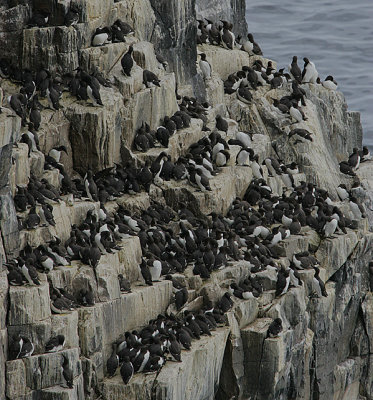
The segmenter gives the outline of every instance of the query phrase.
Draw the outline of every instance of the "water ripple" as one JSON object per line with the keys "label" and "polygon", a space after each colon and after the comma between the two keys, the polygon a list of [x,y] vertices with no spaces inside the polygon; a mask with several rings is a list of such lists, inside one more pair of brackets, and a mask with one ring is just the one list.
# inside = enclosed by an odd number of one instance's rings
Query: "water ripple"
{"label": "water ripple", "polygon": [[258,6],[251,0],[246,0],[248,27],[263,49],[264,55],[277,61],[281,67],[289,64],[293,55],[297,55],[300,59],[307,55],[315,63],[322,79],[331,73],[338,82],[340,89],[344,92],[350,110],[360,111],[364,132],[364,143],[373,147],[373,75],[371,71],[371,62],[373,58],[373,47],[372,43],[373,31],[372,19],[373,15],[373,0],[340,0],[336,1],[316,0],[311,2],[307,0],[284,0],[278,5],[273,1],[262,1]]}

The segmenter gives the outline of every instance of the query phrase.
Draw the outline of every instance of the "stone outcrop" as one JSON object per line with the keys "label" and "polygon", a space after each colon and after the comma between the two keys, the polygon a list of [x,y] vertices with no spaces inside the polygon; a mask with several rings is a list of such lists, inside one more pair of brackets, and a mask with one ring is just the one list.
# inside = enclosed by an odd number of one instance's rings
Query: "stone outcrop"
{"label": "stone outcrop", "polygon": [[247,23],[245,17],[245,3],[240,0],[225,0],[217,2],[214,0],[196,0],[196,10],[197,18],[201,17],[206,18],[213,20],[220,19],[229,21],[233,23],[234,27],[234,33],[243,37],[247,35]]}
{"label": "stone outcrop", "polygon": [[[373,256],[372,161],[363,163],[356,173],[365,189],[360,197],[366,208],[367,218],[345,234],[323,238],[308,226],[275,246],[278,264],[288,266],[294,253],[308,250],[320,261],[320,277],[325,281],[328,297],[316,297],[313,268],[299,271],[302,284],[280,297],[275,296],[277,273],[268,269],[254,274],[265,290],[260,296],[245,300],[234,298],[234,305],[226,315],[227,323],[193,344],[190,351],[181,351],[182,363],[167,362],[158,374],[136,374],[128,385],[124,385],[118,372],[112,379],[107,377],[106,362],[110,355],[112,343],[127,331],[138,330],[160,314],[176,312],[172,282],[163,278],[151,286],[145,285],[139,266],[143,257],[139,237],[127,235],[116,242],[120,249],[102,256],[95,269],[76,260],[47,273],[39,273],[40,285],[9,286],[5,263],[15,258],[27,243],[35,247],[59,237],[63,243],[69,238],[72,225],[80,225],[88,211],[98,212],[100,205],[85,198],[72,200],[68,195],[52,203],[55,224],[26,230],[18,223],[27,213],[16,212],[13,199],[17,186],[26,186],[32,174],[60,187],[58,169],[44,170],[45,155],[52,147],[63,144],[69,151],[61,157],[65,168],[72,177],[83,176],[89,168],[95,172],[132,160],[138,166],[153,160],[164,150],[173,161],[187,154],[191,145],[207,135],[203,125],[214,131],[216,114],[222,114],[230,125],[227,134],[220,132],[228,141],[241,130],[254,132],[251,145],[261,164],[267,156],[277,157],[286,163],[297,161],[301,171],[293,176],[296,186],[303,181],[312,182],[323,188],[347,216],[352,217],[348,202],[340,203],[335,190],[341,182],[350,187],[353,180],[340,173],[338,162],[346,160],[354,147],[361,147],[362,132],[358,113],[348,111],[342,94],[316,85],[305,85],[307,120],[296,126],[312,132],[313,142],[297,142],[288,136],[291,121],[275,109],[271,100],[290,93],[290,84],[274,91],[265,86],[253,91],[253,101],[247,106],[234,95],[224,94],[223,82],[228,76],[259,58],[266,65],[267,59],[236,50],[229,51],[212,45],[196,46],[196,17],[225,19],[234,23],[236,34],[246,35],[247,30],[243,0],[165,0],[79,1],[80,19],[75,27],[61,26],[70,1],[24,1],[0,2],[0,43],[4,44],[4,57],[11,56],[23,66],[33,69],[43,65],[54,73],[71,71],[79,65],[92,73],[97,66],[112,83],[112,88],[101,87],[102,107],[93,107],[89,101],[79,101],[63,92],[60,111],[43,110],[39,134],[40,150],[28,153],[28,145],[18,142],[25,129],[18,117],[0,114],[0,398],[9,400],[152,399],[274,399],[372,399],[373,304],[368,265]],[[182,201],[198,216],[204,218],[213,212],[225,215],[236,198],[243,197],[253,177],[252,169],[235,163],[240,147],[232,145],[230,149],[231,160],[210,181],[211,191],[200,192],[183,180],[151,185],[149,192],[123,195],[104,204],[111,215],[121,205],[135,215],[156,201],[175,210]],[[175,94],[176,88],[179,94],[194,94],[209,101],[212,106],[206,113],[206,121],[192,117],[190,127],[178,131],[171,137],[168,148],[155,147],[144,153],[132,148],[136,130],[145,122],[154,130],[166,115],[171,116],[179,107]],[[252,266],[247,260],[231,261],[227,267],[213,272],[208,280],[193,274],[193,264],[173,277],[188,289],[187,310],[199,310],[207,298],[216,304],[231,284],[247,277]],[[68,288],[75,297],[82,288],[91,288],[95,304],[56,314],[51,308],[51,288]],[[112,24],[119,17],[134,26],[135,35],[122,42],[91,48],[91,39],[96,27]],[[31,357],[11,360],[9,345],[17,333],[31,339],[36,349]],[[49,27],[27,27],[33,5],[46,7],[52,14]],[[205,52],[212,66],[212,79],[203,83],[197,65],[197,53]],[[135,64],[130,78],[122,75],[120,59],[132,43]],[[280,196],[287,190],[280,176],[271,177],[263,165],[263,176],[274,194]],[[45,345],[50,337],[62,333],[67,340],[64,349],[55,353],[45,353]],[[68,388],[61,372],[62,354],[68,356],[74,379],[73,389]],[[142,70],[149,69],[160,77],[161,87],[144,88]],[[268,327],[275,318],[281,318],[284,332],[277,338],[267,338]],[[19,90],[19,86],[5,79],[1,82],[4,111],[7,96]],[[132,284],[131,293],[122,293],[117,279],[120,273]],[[168,60],[168,70],[162,69],[156,58],[156,51]],[[173,235],[178,236],[178,216],[168,226]]]}

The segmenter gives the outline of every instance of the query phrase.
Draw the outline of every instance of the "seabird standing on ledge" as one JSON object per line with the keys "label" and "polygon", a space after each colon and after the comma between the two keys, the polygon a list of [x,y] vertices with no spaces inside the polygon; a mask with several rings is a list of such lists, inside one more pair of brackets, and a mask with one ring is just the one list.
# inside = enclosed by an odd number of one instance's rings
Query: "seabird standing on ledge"
{"label": "seabird standing on ledge", "polygon": [[216,129],[220,130],[218,131],[222,131],[226,133],[227,133],[229,125],[228,126],[228,121],[223,118],[222,117],[221,115],[217,115],[215,119],[216,119]]}
{"label": "seabird standing on ledge", "polygon": [[73,388],[73,373],[71,369],[69,364],[69,360],[67,356],[63,354],[63,359],[62,368],[62,373],[67,385],[69,388]]}
{"label": "seabird standing on ledge", "polygon": [[92,39],[92,46],[101,46],[107,43],[111,40],[111,33],[109,28],[107,27],[103,27],[105,28],[97,28],[94,35]]}
{"label": "seabird standing on ledge", "polygon": [[304,66],[302,74],[302,82],[305,83],[311,83],[316,84],[316,82],[318,77],[318,73],[316,69],[315,64],[305,57],[303,60],[304,60]]}
{"label": "seabird standing on ledge", "polygon": [[87,196],[91,201],[98,201],[98,191],[96,183],[94,182],[91,170],[88,170],[84,179],[84,184]]}
{"label": "seabird standing on ledge", "polygon": [[355,171],[359,168],[360,162],[361,157],[360,156],[358,148],[355,147],[353,150],[353,153],[349,156],[348,163],[354,172]]}
{"label": "seabird standing on ledge", "polygon": [[53,81],[51,80],[49,80],[49,86],[46,90],[46,93],[50,109],[59,110],[60,106],[59,105],[59,94],[53,85]]}
{"label": "seabird standing on ledge", "polygon": [[134,373],[134,368],[132,363],[131,362],[129,357],[127,355],[125,358],[124,356],[124,361],[120,369],[120,373],[123,381],[125,385],[127,385],[131,379]]}
{"label": "seabird standing on ledge", "polygon": [[270,325],[267,332],[267,337],[271,338],[278,337],[280,334],[283,328],[282,325],[282,321],[280,318],[276,318]]}
{"label": "seabird standing on ledge", "polygon": [[56,352],[62,350],[63,347],[65,343],[65,339],[64,335],[58,335],[54,337],[53,337],[46,343],[45,348],[46,352]]}
{"label": "seabird standing on ledge", "polygon": [[160,87],[160,81],[156,75],[152,72],[148,70],[144,70],[143,73],[143,83],[145,84],[146,88],[149,88],[153,86],[154,85]]}
{"label": "seabird standing on ledge", "polygon": [[333,76],[329,75],[330,76],[327,76],[325,80],[322,82],[322,86],[328,89],[333,90],[337,90],[338,85],[336,81],[334,80]]}
{"label": "seabird standing on ledge", "polygon": [[231,25],[226,21],[221,21],[223,24],[223,28],[221,32],[221,36],[223,47],[227,48],[225,49],[233,50],[233,47],[235,42],[235,38],[234,34],[233,34],[230,29]]}
{"label": "seabird standing on ledge", "polygon": [[291,77],[295,80],[300,84],[302,81],[302,72],[297,63],[297,56],[293,56],[292,62],[289,66],[289,70]]}
{"label": "seabird standing on ledge", "polygon": [[249,33],[248,36],[248,40],[252,43],[253,47],[253,53],[256,55],[263,55],[262,51],[260,47],[254,40],[252,33]]}
{"label": "seabird standing on ledge", "polygon": [[64,23],[67,27],[75,25],[79,22],[79,11],[75,5],[70,5],[70,8],[65,17]]}
{"label": "seabird standing on ledge", "polygon": [[204,53],[200,53],[201,59],[199,63],[199,66],[201,70],[203,77],[204,80],[208,80],[211,79],[211,73],[212,71],[210,63],[206,60],[206,54]]}
{"label": "seabird standing on ledge", "polygon": [[67,148],[63,145],[55,147],[53,147],[48,153],[50,157],[54,158],[57,163],[59,164],[62,151],[65,152],[66,155],[68,155]]}
{"label": "seabird standing on ledge", "polygon": [[127,76],[131,76],[131,70],[133,66],[134,62],[132,56],[133,48],[132,44],[131,46],[129,46],[127,53],[122,57],[121,62],[123,73]]}
{"label": "seabird standing on ledge", "polygon": [[248,53],[248,54],[252,54],[254,45],[253,44],[250,40],[246,40],[242,43],[241,50],[242,50]]}

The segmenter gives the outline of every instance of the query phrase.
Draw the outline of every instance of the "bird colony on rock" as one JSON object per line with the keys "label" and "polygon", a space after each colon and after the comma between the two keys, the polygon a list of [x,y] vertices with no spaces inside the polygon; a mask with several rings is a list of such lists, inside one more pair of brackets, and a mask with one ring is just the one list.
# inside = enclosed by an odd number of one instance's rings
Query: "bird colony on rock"
{"label": "bird colony on rock", "polygon": [[[152,285],[163,279],[173,281],[175,307],[173,311],[159,315],[141,329],[124,332],[112,345],[112,353],[106,364],[107,376],[112,377],[119,367],[124,384],[129,383],[134,373],[159,371],[168,361],[182,362],[182,349],[189,350],[195,341],[226,323],[225,313],[234,305],[232,297],[242,300],[259,297],[265,292],[259,273],[274,272],[277,277],[275,296],[283,296],[292,288],[303,284],[298,271],[306,269],[314,271],[313,294],[315,298],[329,295],[319,275],[319,261],[307,251],[293,254],[287,266],[280,262],[279,243],[293,235],[299,235],[306,226],[317,232],[323,240],[347,233],[346,228],[355,229],[364,212],[353,193],[359,186],[358,181],[350,191],[342,184],[337,191],[341,201],[349,201],[354,219],[347,218],[330,199],[326,191],[310,183],[294,184],[294,176],[302,168],[295,163],[285,164],[279,159],[267,156],[261,164],[253,148],[253,131],[240,131],[229,138],[229,122],[221,115],[216,115],[213,130],[209,118],[210,105],[194,98],[175,94],[180,109],[172,116],[165,116],[153,132],[145,122],[136,132],[133,145],[137,152],[146,153],[150,148],[161,147],[159,154],[152,162],[149,158],[142,166],[130,161],[123,165],[118,164],[97,173],[87,170],[83,176],[69,176],[61,160],[61,152],[68,153],[65,146],[55,146],[45,157],[44,170],[59,170],[59,188],[55,187],[46,180],[31,176],[27,186],[19,186],[14,197],[20,229],[33,230],[40,226],[55,226],[53,206],[67,199],[73,204],[80,199],[100,203],[100,210],[90,209],[82,222],[71,227],[70,237],[64,242],[57,237],[34,248],[27,243],[16,258],[7,262],[8,280],[11,285],[40,285],[40,275],[70,264],[74,260],[90,266],[96,275],[101,256],[121,250],[120,241],[129,236],[138,236],[142,250],[141,273],[145,285]],[[39,100],[46,97],[50,108],[57,111],[61,108],[60,99],[63,90],[68,90],[79,100],[101,107],[100,87],[112,85],[97,68],[91,74],[81,68],[54,77],[46,68],[35,71],[16,69],[7,59],[0,61],[1,75],[22,86],[19,92],[9,96],[9,106],[28,128],[20,140],[29,147],[28,155],[40,149],[37,134],[41,124],[41,112],[44,108]],[[240,147],[232,165],[250,168],[253,178],[242,199],[236,197],[225,216],[214,213],[204,216],[191,211],[190,204],[180,202],[172,209],[154,200],[148,208],[136,213],[121,205],[108,213],[105,204],[126,194],[134,195],[170,180],[184,180],[198,191],[206,193],[213,191],[209,182],[231,162],[232,146]],[[228,77],[224,84],[225,94],[235,94],[246,106],[254,102],[252,92],[268,84],[268,89],[289,88],[289,94],[273,102],[279,112],[289,116],[291,126],[306,120],[304,112],[306,93],[301,85],[320,84],[314,63],[305,58],[303,71],[298,67],[295,55],[287,73],[282,68],[277,72],[270,61],[265,67],[260,59]],[[247,261],[247,275],[238,282],[232,282],[216,305],[206,298],[201,309],[192,312],[188,310],[188,290],[172,275],[183,273],[188,267],[204,280],[208,280],[213,273],[241,260]],[[246,40],[235,38],[230,22],[222,21],[222,25],[209,21],[198,20],[197,43],[221,46],[227,49],[240,49],[250,54],[261,55],[262,51],[250,33]],[[90,283],[80,288],[55,287],[50,280],[50,305],[53,313],[67,313],[76,308],[94,306],[96,299]],[[191,119],[201,119],[203,136],[193,144],[174,163],[166,151],[171,136],[191,126]],[[104,45],[121,40],[135,32],[127,23],[117,20],[111,27],[97,28],[92,39],[92,46]],[[12,337],[9,358],[15,359],[33,355],[34,346],[28,337],[19,334]],[[347,162],[341,163],[341,172],[354,176],[359,163],[371,158],[366,148],[361,152],[356,148]],[[284,187],[282,196],[274,195],[261,166],[266,166],[269,176],[280,177]],[[129,46],[121,61],[123,75],[130,77],[133,66],[133,47]],[[58,334],[45,343],[45,352],[57,352],[64,348],[65,337]],[[73,376],[68,357],[61,354],[61,366],[67,386],[73,388]],[[207,85],[213,71],[204,52],[198,66]],[[286,327],[278,317],[269,326],[267,338],[277,338]],[[144,87],[160,86],[161,82],[152,71],[143,70]],[[312,132],[293,126],[288,135],[312,142]],[[47,26],[49,16],[35,11],[29,26]],[[131,284],[125,275],[118,274],[118,283],[123,295],[131,292]],[[64,20],[67,26],[79,22],[79,11],[72,7]],[[330,90],[336,90],[337,84],[330,75],[322,84]],[[167,63],[159,56],[158,60],[166,69]]]}

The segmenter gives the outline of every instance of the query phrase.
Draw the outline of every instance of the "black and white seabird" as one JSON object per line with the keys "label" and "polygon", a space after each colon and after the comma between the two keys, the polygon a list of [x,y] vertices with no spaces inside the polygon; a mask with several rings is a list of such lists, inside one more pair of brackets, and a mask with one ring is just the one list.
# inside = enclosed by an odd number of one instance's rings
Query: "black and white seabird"
{"label": "black and white seabird", "polygon": [[18,358],[22,358],[29,357],[33,354],[34,350],[34,345],[31,340],[27,337],[22,336],[22,345]]}
{"label": "black and white seabird", "polygon": [[218,28],[217,24],[213,23],[212,21],[205,18],[208,24],[206,25],[206,29],[207,31],[209,36],[209,40],[210,44],[215,45],[220,45],[221,41],[221,37],[220,32]]}
{"label": "black and white seabird", "polygon": [[28,24],[29,27],[33,27],[37,26],[38,27],[45,27],[47,26],[50,14],[47,10],[43,9],[39,10],[34,10],[31,18]]}
{"label": "black and white seabird", "polygon": [[119,26],[115,24],[114,23],[111,27],[111,35],[112,43],[115,43],[126,42],[125,35],[121,30]]}
{"label": "black and white seabird", "polygon": [[133,45],[129,46],[127,53],[122,57],[121,62],[123,73],[127,76],[131,76],[131,70],[134,64],[133,57],[132,59]]}
{"label": "black and white seabird", "polygon": [[118,279],[121,293],[130,293],[131,291],[131,284],[129,280],[125,278],[124,278],[122,274],[118,274]]}
{"label": "black and white seabird", "polygon": [[211,191],[211,186],[210,188],[209,180],[203,173],[201,169],[197,168],[195,171],[195,180],[197,185],[202,192]]}
{"label": "black and white seabird", "polygon": [[304,58],[304,67],[302,73],[302,82],[305,83],[311,83],[316,84],[316,81],[318,77],[318,73],[316,69],[315,64],[308,59],[309,58]]}
{"label": "black and white seabird", "polygon": [[64,21],[65,26],[67,26],[67,27],[76,25],[79,21],[79,11],[77,7],[73,4],[71,4],[70,7],[69,11],[66,13]]}
{"label": "black and white seabird", "polygon": [[148,70],[144,70],[143,73],[143,83],[145,84],[146,88],[149,88],[153,86],[157,86],[160,87],[160,81],[156,75],[152,72]]}
{"label": "black and white seabird", "polygon": [[114,23],[114,25],[118,26],[125,36],[130,36],[134,34],[134,29],[127,23],[119,19],[117,19]]}
{"label": "black and white seabird", "polygon": [[41,121],[41,116],[40,111],[37,105],[33,102],[31,110],[29,116],[30,121],[32,124],[32,128],[34,128],[37,132],[39,128]]}
{"label": "black and white seabird", "polygon": [[351,176],[356,176],[355,171],[354,173],[353,167],[350,166],[347,161],[343,161],[339,164],[340,168],[340,171],[344,174]]}
{"label": "black and white seabird", "polygon": [[241,82],[239,87],[236,93],[237,93],[237,98],[241,101],[247,104],[250,104],[252,99],[252,95],[249,89],[246,87],[245,86],[243,82]]}
{"label": "black and white seabird", "polygon": [[328,295],[324,283],[319,276],[320,271],[318,267],[314,267],[315,271],[314,277],[313,279],[314,287],[318,296],[319,297],[323,296],[324,297],[328,297]]}
{"label": "black and white seabird", "polygon": [[372,157],[369,150],[367,146],[363,146],[362,152],[361,150],[359,153],[361,158],[361,162],[364,162],[372,159]]}
{"label": "black and white seabird", "polygon": [[59,146],[57,146],[52,148],[49,152],[48,154],[49,156],[54,158],[57,163],[61,162],[60,161],[62,151],[63,152],[67,155],[68,155],[67,148],[63,145]]}
{"label": "black and white seabird", "polygon": [[181,346],[179,342],[177,340],[174,334],[170,333],[169,336],[169,340],[170,344],[168,348],[169,351],[171,355],[175,361],[181,362]]}
{"label": "black and white seabird", "polygon": [[288,290],[290,282],[290,276],[289,270],[286,270],[283,268],[278,271],[276,286],[276,297],[278,297],[286,293]]}
{"label": "black and white seabird", "polygon": [[183,287],[175,292],[175,301],[176,309],[179,310],[183,307],[183,306],[188,300],[188,290],[184,287]]}
{"label": "black and white seabird", "polygon": [[250,158],[251,164],[250,162],[250,166],[252,170],[253,176],[257,179],[263,179],[263,171],[259,163],[259,156],[256,154]]}
{"label": "black and white seabird", "polygon": [[67,385],[69,388],[73,388],[73,382],[74,376],[69,364],[69,360],[67,356],[64,354],[61,356],[63,357],[62,364],[62,374],[65,380]]}
{"label": "black and white seabird", "polygon": [[226,292],[220,300],[218,304],[220,309],[224,312],[223,313],[227,312],[233,305],[233,301],[231,300],[231,296],[229,292]]}
{"label": "black and white seabird", "polygon": [[250,132],[242,131],[238,131],[236,134],[236,140],[237,140],[242,143],[240,145],[243,147],[250,147],[252,144],[252,133]]}
{"label": "black and white seabird", "polygon": [[49,85],[47,89],[46,88],[46,93],[50,109],[58,110],[60,109],[59,100],[60,96],[56,89],[54,88],[53,81],[51,80],[49,80]]}
{"label": "black and white seabird", "polygon": [[186,329],[179,329],[177,333],[177,336],[180,343],[186,350],[190,350],[191,346],[191,340],[192,340],[190,335]]}
{"label": "black and white seabird", "polygon": [[334,80],[333,76],[330,75],[325,78],[326,79],[322,82],[322,86],[330,90],[337,90],[338,86],[337,82]]}
{"label": "black and white seabird", "polygon": [[107,361],[106,365],[107,369],[107,373],[109,377],[113,377],[119,365],[119,357],[117,354],[117,343],[113,343],[112,348],[112,353],[108,360]]}
{"label": "black and white seabird", "polygon": [[84,179],[84,185],[86,192],[88,198],[92,201],[98,201],[98,191],[97,186],[93,178],[93,176],[91,170],[88,170]]}
{"label": "black and white seabird", "polygon": [[23,339],[20,335],[19,332],[18,334],[13,336],[8,348],[10,356],[11,357],[9,358],[13,360],[18,358],[21,352],[23,344]]}
{"label": "black and white seabird", "polygon": [[101,46],[111,41],[111,33],[109,28],[108,27],[104,27],[102,28],[97,28],[92,38],[92,46]]}
{"label": "black and white seabird", "polygon": [[325,238],[332,237],[336,230],[338,225],[338,220],[336,219],[337,218],[327,217],[326,221],[323,227],[323,231]]}
{"label": "black and white seabird", "polygon": [[55,222],[54,217],[52,212],[53,210],[53,206],[50,204],[43,204],[39,211],[41,219],[43,219],[43,223],[47,225],[55,226]]}
{"label": "black and white seabird", "polygon": [[156,58],[158,62],[160,67],[162,66],[164,70],[166,70],[168,66],[168,63],[164,57],[157,53],[156,54]]}
{"label": "black and white seabird", "polygon": [[25,97],[22,93],[18,93],[12,95],[8,97],[8,101],[12,110],[22,119],[22,123],[25,127],[26,122],[26,118],[25,103],[27,101]]}
{"label": "black and white seabird", "polygon": [[270,325],[267,332],[267,337],[272,338],[278,337],[282,331],[283,329],[282,325],[282,321],[280,318],[276,318]]}
{"label": "black and white seabird", "polygon": [[45,347],[45,351],[48,352],[56,352],[62,350],[64,345],[65,345],[65,336],[63,335],[58,335],[53,337],[46,343]]}
{"label": "black and white seabird", "polygon": [[84,306],[94,306],[95,303],[92,289],[90,288],[87,289],[83,288],[79,291],[78,298],[78,302]]}
{"label": "black and white seabird", "polygon": [[29,284],[32,285],[37,284],[35,285],[40,285],[38,274],[34,266],[34,260],[29,258],[25,261],[27,262],[22,262],[21,269],[22,273],[26,279]]}
{"label": "black and white seabird", "polygon": [[225,21],[221,21],[223,24],[223,28],[221,32],[221,42],[226,49],[233,50],[233,49],[235,42],[235,36],[231,30],[230,29],[231,24],[229,22]]}
{"label": "black and white seabird", "polygon": [[198,24],[197,29],[197,44],[203,44],[207,42],[208,36],[208,32],[205,25],[204,21],[202,20],[197,19]]}
{"label": "black and white seabird", "polygon": [[340,184],[337,188],[336,190],[339,198],[342,202],[343,201],[349,198],[350,196],[345,184]]}
{"label": "black and white seabird", "polygon": [[149,270],[151,277],[152,282],[156,282],[159,281],[161,275],[162,269],[162,264],[160,260],[154,259],[150,259],[149,261],[148,259],[148,264]]}
{"label": "black and white seabird", "polygon": [[35,229],[40,223],[40,218],[36,211],[36,207],[31,207],[31,208],[27,217],[25,221],[24,222],[24,227],[27,229]]}
{"label": "black and white seabird", "polygon": [[348,163],[351,168],[355,171],[359,168],[361,159],[358,148],[354,148],[353,151],[353,153],[349,156]]}
{"label": "black and white seabird", "polygon": [[10,285],[15,286],[19,286],[23,285],[24,279],[22,274],[18,267],[18,265],[8,264],[7,265],[7,270],[8,268],[7,277],[8,281]]}
{"label": "black and white seabird", "polygon": [[129,357],[127,355],[125,358],[124,356],[124,361],[120,369],[120,373],[123,381],[126,386],[130,381],[134,373],[134,368],[132,363],[131,362]]}
{"label": "black and white seabird", "polygon": [[252,43],[253,47],[253,50],[252,50],[255,55],[261,55],[263,54],[261,49],[260,47],[254,40],[252,33],[249,33],[248,36],[248,40]]}
{"label": "black and white seabird", "polygon": [[152,286],[153,285],[152,280],[152,276],[150,272],[149,268],[145,260],[142,260],[142,262],[140,265],[141,273],[146,284],[150,286]]}
{"label": "black and white seabird", "polygon": [[293,104],[292,104],[289,110],[289,113],[292,118],[298,123],[308,119],[304,116],[304,113],[299,109],[297,104],[295,103]]}
{"label": "black and white seabird", "polygon": [[205,53],[201,53],[200,56],[201,56],[201,60],[199,62],[199,66],[201,70],[202,74],[204,80],[208,80],[212,78],[211,77],[212,69],[210,64],[206,59],[206,55]]}
{"label": "black and white seabird", "polygon": [[268,171],[270,176],[274,176],[283,174],[281,169],[280,164],[277,159],[276,159],[272,157],[267,157],[263,162],[264,165],[266,165]]}
{"label": "black and white seabird", "polygon": [[250,166],[250,159],[254,154],[253,150],[250,148],[246,147],[242,147],[242,148],[239,152],[236,157],[236,165],[243,166]]}
{"label": "black and white seabird", "polygon": [[352,214],[354,219],[359,221],[360,220],[363,218],[365,218],[365,212],[363,207],[360,203],[355,196],[352,196],[349,203]]}
{"label": "black and white seabird", "polygon": [[216,121],[216,129],[217,129],[226,133],[228,132],[228,126],[229,128],[228,121],[224,119],[221,115],[217,115],[215,119]]}
{"label": "black and white seabird", "polygon": [[142,347],[139,354],[136,357],[133,362],[133,367],[135,372],[142,372],[150,357],[150,353],[147,347]]}
{"label": "black and white seabird", "polygon": [[[312,141],[313,141],[311,134],[308,130],[299,128],[295,128],[297,129],[293,129],[289,132],[288,137],[291,138],[291,137],[296,135],[307,140]],[[296,141],[295,143],[297,143]]]}
{"label": "black and white seabird", "polygon": [[94,106],[100,105],[102,106],[103,104],[101,99],[100,92],[99,83],[98,85],[93,83],[93,79],[89,79],[89,81],[87,84],[87,94]]}
{"label": "black and white seabird", "polygon": [[226,150],[220,150],[215,156],[215,162],[218,167],[222,167],[226,166],[229,161],[230,157],[230,153]]}
{"label": "black and white seabird", "polygon": [[250,84],[252,88],[252,89],[256,90],[257,89],[259,80],[258,81],[258,76],[254,69],[250,67],[246,66],[245,66],[241,69],[246,72],[247,80]]}
{"label": "black and white seabird", "polygon": [[300,84],[302,81],[302,72],[297,63],[297,56],[293,56],[292,62],[289,66],[289,72],[291,76],[294,80]]}
{"label": "black and white seabird", "polygon": [[253,52],[254,45],[252,44],[254,43],[249,40],[244,40],[241,46],[241,50],[242,50],[246,52],[251,55]]}
{"label": "black and white seabird", "polygon": [[15,206],[17,211],[23,212],[26,211],[26,210],[28,203],[26,195],[25,188],[20,186],[17,186],[17,192],[15,196],[14,195],[14,200]]}

